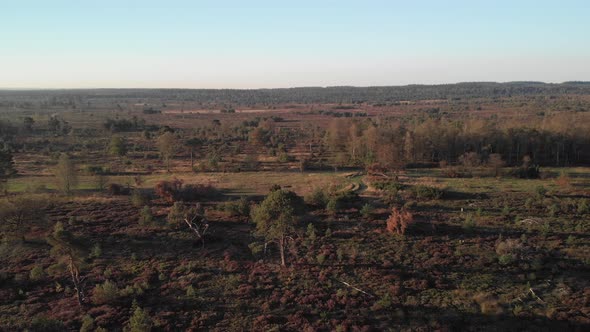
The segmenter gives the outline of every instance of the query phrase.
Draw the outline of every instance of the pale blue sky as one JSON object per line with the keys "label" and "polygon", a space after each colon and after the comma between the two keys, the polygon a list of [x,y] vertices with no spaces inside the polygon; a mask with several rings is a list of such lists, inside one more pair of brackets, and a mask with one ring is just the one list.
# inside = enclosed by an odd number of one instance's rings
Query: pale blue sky
{"label": "pale blue sky", "polygon": [[532,80],[555,82],[571,80],[590,80],[590,1],[545,0],[449,1],[422,0],[412,1],[344,1],[254,1],[136,1],[114,0],[86,1],[0,0],[0,87],[56,88],[112,87],[244,88],[349,85],[395,85],[419,83],[448,83],[464,81],[499,81]]}

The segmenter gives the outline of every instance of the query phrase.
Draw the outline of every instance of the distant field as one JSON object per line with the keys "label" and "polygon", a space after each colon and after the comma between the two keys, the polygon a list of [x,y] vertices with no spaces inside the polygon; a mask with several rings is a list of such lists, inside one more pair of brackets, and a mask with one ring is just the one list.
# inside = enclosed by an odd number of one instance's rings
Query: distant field
{"label": "distant field", "polygon": [[[270,171],[265,172],[217,173],[205,173],[199,174],[189,173],[163,174],[140,176],[143,182],[138,188],[153,188],[159,180],[181,179],[186,184],[195,183],[210,184],[219,189],[226,191],[231,195],[255,195],[266,194],[272,185],[277,184],[303,195],[316,188],[326,188],[332,185],[343,186],[352,181],[344,177],[348,172],[280,172]],[[51,190],[56,190],[55,179],[50,176],[27,176],[23,177],[13,178],[8,181],[8,188],[9,192],[35,191],[44,188]],[[79,184],[75,189],[87,191],[96,190],[95,178],[91,176],[79,176]],[[134,176],[107,176],[109,183],[114,183],[136,187]]]}

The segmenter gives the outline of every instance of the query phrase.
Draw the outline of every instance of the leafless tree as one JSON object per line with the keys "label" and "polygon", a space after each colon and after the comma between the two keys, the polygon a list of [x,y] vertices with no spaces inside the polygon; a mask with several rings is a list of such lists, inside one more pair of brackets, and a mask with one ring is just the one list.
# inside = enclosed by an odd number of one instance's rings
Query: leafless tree
{"label": "leafless tree", "polygon": [[[203,249],[205,245],[205,235],[209,228],[209,224],[203,213],[203,210],[200,204],[201,203],[197,203],[194,209],[189,209],[186,214],[184,218],[185,223],[187,224],[190,229],[194,232],[197,237],[197,239],[201,241],[202,247]],[[193,216],[189,219],[190,214]]]}

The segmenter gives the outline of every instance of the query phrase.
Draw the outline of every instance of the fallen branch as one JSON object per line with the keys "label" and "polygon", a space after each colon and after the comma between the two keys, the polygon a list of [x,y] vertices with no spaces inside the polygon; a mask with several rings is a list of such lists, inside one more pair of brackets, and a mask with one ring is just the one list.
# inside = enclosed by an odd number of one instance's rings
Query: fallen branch
{"label": "fallen branch", "polygon": [[336,279],[335,280],[360,292],[372,298],[375,297],[375,296],[359,288],[352,285],[347,282]]}
{"label": "fallen branch", "polygon": [[544,301],[538,296],[537,295],[531,287],[529,290],[532,295],[539,301],[542,303],[545,303],[545,301]]}

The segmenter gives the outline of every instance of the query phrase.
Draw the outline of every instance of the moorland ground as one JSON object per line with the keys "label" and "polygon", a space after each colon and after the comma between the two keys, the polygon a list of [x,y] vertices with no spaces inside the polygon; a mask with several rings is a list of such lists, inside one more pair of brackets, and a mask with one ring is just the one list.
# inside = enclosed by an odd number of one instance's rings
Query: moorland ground
{"label": "moorland ground", "polygon": [[[216,93],[156,91],[96,91],[2,92],[0,96],[0,126],[5,160],[0,210],[2,233],[0,279],[0,327],[5,330],[274,330],[556,330],[586,330],[590,325],[590,207],[590,95],[567,86],[542,88],[533,85],[479,87],[403,92],[391,101],[374,94],[348,101],[335,92],[304,90],[297,100],[287,99],[288,92]],[[276,237],[276,230],[260,226],[281,221],[287,224]],[[272,209],[273,196],[282,196],[280,212]],[[290,191],[303,198],[303,205],[289,199]],[[343,96],[358,94],[344,89]]]}

